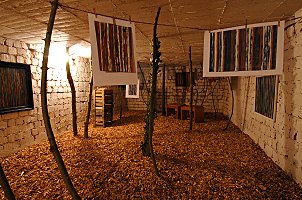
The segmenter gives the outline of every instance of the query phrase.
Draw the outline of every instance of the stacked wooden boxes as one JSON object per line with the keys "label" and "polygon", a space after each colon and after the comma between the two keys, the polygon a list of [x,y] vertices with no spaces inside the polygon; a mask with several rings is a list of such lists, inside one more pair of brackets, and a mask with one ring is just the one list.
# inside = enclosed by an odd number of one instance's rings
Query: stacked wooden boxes
{"label": "stacked wooden boxes", "polygon": [[107,127],[105,126],[109,124],[108,123],[112,122],[113,118],[113,90],[101,88],[97,89],[95,89],[95,126],[100,126]]}

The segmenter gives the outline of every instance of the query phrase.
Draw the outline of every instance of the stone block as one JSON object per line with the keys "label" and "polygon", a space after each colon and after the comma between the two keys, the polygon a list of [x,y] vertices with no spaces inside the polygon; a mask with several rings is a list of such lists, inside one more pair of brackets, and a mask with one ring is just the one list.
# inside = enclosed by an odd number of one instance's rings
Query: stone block
{"label": "stone block", "polygon": [[0,60],[5,62],[9,62],[10,60],[9,59],[9,55],[7,54],[0,54]]}
{"label": "stone block", "polygon": [[0,121],[0,131],[2,129],[6,129],[8,126],[7,121]]}
{"label": "stone block", "polygon": [[8,137],[3,136],[2,138],[1,136],[0,145],[4,145],[4,144],[8,143]]}
{"label": "stone block", "polygon": [[24,58],[21,56],[17,56],[17,63],[24,63]]}
{"label": "stone block", "polygon": [[13,46],[17,48],[22,48],[21,42],[18,40],[14,40],[14,45]]}
{"label": "stone block", "polygon": [[5,45],[0,45],[0,53],[6,53],[7,55],[8,51],[8,47]]}
{"label": "stone block", "polygon": [[16,63],[17,59],[16,60],[16,55],[9,55],[9,62]]}
{"label": "stone block", "polygon": [[31,58],[26,57],[28,58],[25,59],[25,63],[31,65],[29,64],[33,64],[31,62]]}
{"label": "stone block", "polygon": [[10,39],[6,39],[4,43],[6,45],[10,47],[13,47],[14,43],[14,40]]}
{"label": "stone block", "polygon": [[8,119],[18,118],[19,117],[19,113],[17,112],[12,112],[14,113],[10,113],[4,114],[2,115],[2,119],[5,119],[3,120]]}
{"label": "stone block", "polygon": [[9,119],[7,122],[7,126],[9,127],[17,125],[16,124],[16,119]]}
{"label": "stone block", "polygon": [[8,142],[11,143],[13,143],[15,140],[15,134],[17,133],[13,133],[9,134],[7,138],[8,138]]}
{"label": "stone block", "polygon": [[32,65],[38,66],[39,64],[39,60],[35,58],[32,58]]}
{"label": "stone block", "polygon": [[24,124],[24,122],[23,118],[20,118],[16,119],[16,124],[17,126],[23,124]]}
{"label": "stone block", "polygon": [[27,50],[28,49],[28,45],[24,42],[21,42],[21,46],[22,48]]}
{"label": "stone block", "polygon": [[23,111],[19,112],[19,115],[20,117],[29,115],[29,111]]}
{"label": "stone block", "polygon": [[9,46],[8,49],[8,54],[13,55],[17,55],[17,48]]}
{"label": "stone block", "polygon": [[17,144],[13,143],[7,143],[3,145],[3,149],[6,155],[9,155],[7,154],[11,153],[15,152],[16,147],[17,149]]}
{"label": "stone block", "polygon": [[25,50],[21,48],[17,48],[17,55],[20,56],[26,57],[26,51]]}
{"label": "stone block", "polygon": [[0,44],[3,45],[5,44],[5,38],[4,38],[0,36]]}
{"label": "stone block", "polygon": [[32,129],[31,131],[31,135],[35,136],[39,134],[38,129]]}

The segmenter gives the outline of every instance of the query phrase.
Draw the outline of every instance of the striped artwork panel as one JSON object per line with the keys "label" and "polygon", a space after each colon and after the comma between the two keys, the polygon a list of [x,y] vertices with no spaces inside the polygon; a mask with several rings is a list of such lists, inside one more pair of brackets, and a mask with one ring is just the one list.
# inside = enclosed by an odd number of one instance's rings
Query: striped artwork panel
{"label": "striped artwork panel", "polygon": [[242,26],[238,28],[231,28],[213,31],[209,31],[205,33],[204,66],[204,73],[207,77],[222,76],[238,76],[242,75],[246,76],[253,75],[266,75],[281,74],[283,70],[283,51],[284,29],[277,23],[272,23],[265,25],[262,24],[258,25]]}
{"label": "striped artwork panel", "polygon": [[0,113],[4,113],[18,110],[27,109],[33,109],[33,97],[31,79],[30,66],[22,64],[2,62],[0,60]]}
{"label": "striped artwork panel", "polygon": [[275,96],[276,76],[265,76],[263,77],[257,77],[256,82],[256,90],[255,107],[255,111],[265,116],[273,119],[274,110]]}
{"label": "striped artwork panel", "polygon": [[99,62],[99,67],[101,71],[112,72],[135,72],[134,54],[133,47],[133,42],[132,31],[131,27],[125,27],[113,24],[95,21],[95,30]]}

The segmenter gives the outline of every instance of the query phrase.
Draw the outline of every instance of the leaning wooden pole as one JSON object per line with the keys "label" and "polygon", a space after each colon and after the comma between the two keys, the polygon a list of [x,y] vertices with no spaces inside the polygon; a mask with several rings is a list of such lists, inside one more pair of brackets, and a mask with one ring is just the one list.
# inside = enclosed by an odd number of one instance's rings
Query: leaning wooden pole
{"label": "leaning wooden pole", "polygon": [[165,116],[166,114],[166,99],[165,92],[166,94],[165,87],[165,69],[166,67],[164,63],[163,68],[163,73],[162,88],[162,115]]}
{"label": "leaning wooden pole", "polygon": [[8,200],[15,200],[15,197],[13,192],[9,184],[4,172],[2,167],[0,163],[0,185],[4,192],[5,196]]}
{"label": "leaning wooden pole", "polygon": [[[66,64],[66,68],[67,78],[71,89],[72,99],[72,114],[73,132],[74,136],[77,136],[78,134],[77,123],[77,119],[76,102],[76,93],[74,84],[70,69],[70,64],[69,59],[68,57]],[[69,48],[66,48],[66,52],[68,56]]]}
{"label": "leaning wooden pole", "polygon": [[84,138],[88,138],[88,128],[90,116],[91,110],[92,101],[93,85],[93,76],[92,69],[90,66],[91,73],[89,74],[91,74],[89,86],[89,92],[88,101],[87,112],[86,119],[84,125]]}
{"label": "leaning wooden pole", "polygon": [[152,139],[154,128],[155,109],[156,91],[157,73],[159,66],[160,54],[159,49],[160,45],[157,36],[157,25],[160,12],[161,8],[159,6],[157,13],[154,26],[153,35],[153,51],[152,70],[152,77],[150,99],[150,107],[149,126],[149,135],[148,140],[149,138],[148,144],[150,148],[150,155],[153,162],[154,167],[156,175],[160,176],[159,175],[159,171],[157,167],[157,166],[153,149]]}
{"label": "leaning wooden pole", "polygon": [[190,121],[189,130],[192,131],[193,117],[192,105],[193,101],[193,77],[192,64],[191,49],[191,45],[189,48],[189,52],[190,68],[190,97],[189,108],[190,106],[189,111],[189,115]]}
{"label": "leaning wooden pole", "polygon": [[57,9],[58,7],[58,0],[54,0],[53,2],[52,0],[52,7],[49,20],[47,26],[47,30],[46,34],[44,51],[43,55],[42,68],[41,91],[41,97],[42,111],[44,123],[47,135],[50,145],[50,150],[52,153],[58,165],[61,174],[65,184],[71,195],[73,199],[80,199],[80,198],[71,181],[59,151],[56,142],[52,129],[49,116],[47,104],[47,73],[48,67],[47,67],[49,51],[50,44],[53,27]]}

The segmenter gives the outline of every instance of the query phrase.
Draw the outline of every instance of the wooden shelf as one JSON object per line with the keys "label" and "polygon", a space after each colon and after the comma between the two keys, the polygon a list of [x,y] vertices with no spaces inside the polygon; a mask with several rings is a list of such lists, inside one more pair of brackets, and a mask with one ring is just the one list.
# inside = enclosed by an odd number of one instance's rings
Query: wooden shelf
{"label": "wooden shelf", "polygon": [[94,125],[97,126],[101,126],[105,127],[110,123],[112,122],[113,118],[113,90],[111,90],[100,88],[102,89],[95,89],[95,121]]}

